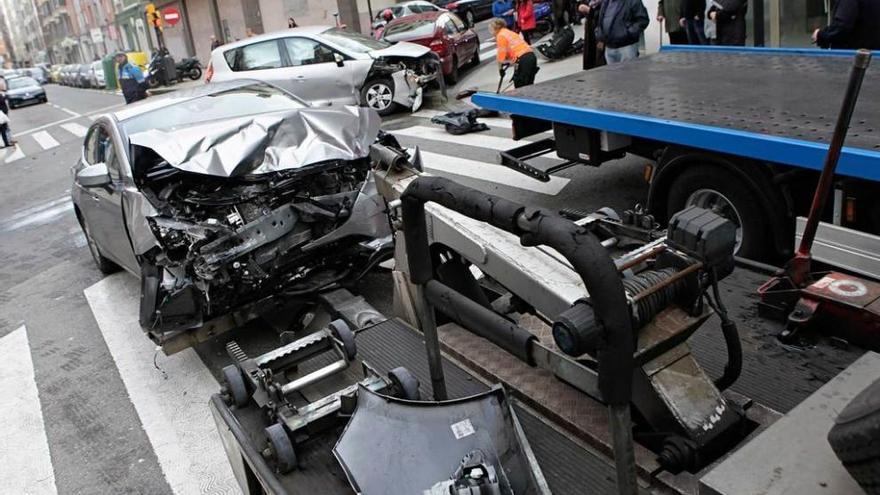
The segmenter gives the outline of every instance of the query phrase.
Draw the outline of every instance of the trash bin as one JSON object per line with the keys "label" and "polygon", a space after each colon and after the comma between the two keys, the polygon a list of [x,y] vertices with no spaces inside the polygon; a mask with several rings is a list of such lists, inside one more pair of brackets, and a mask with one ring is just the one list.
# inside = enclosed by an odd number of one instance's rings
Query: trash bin
{"label": "trash bin", "polygon": [[109,90],[115,90],[118,84],[116,67],[115,64],[114,57],[112,54],[106,56],[101,60],[102,64],[102,68],[104,72],[105,88]]}

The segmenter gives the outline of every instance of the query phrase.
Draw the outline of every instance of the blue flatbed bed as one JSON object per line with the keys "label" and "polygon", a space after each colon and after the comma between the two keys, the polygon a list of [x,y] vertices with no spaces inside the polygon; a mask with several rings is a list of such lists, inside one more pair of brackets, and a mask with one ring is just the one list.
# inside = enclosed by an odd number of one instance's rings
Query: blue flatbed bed
{"label": "blue flatbed bed", "polygon": [[[711,47],[664,47],[661,52],[627,63],[601,67],[501,94],[477,93],[471,100],[478,106],[550,123],[578,126],[653,141],[814,170],[821,169],[847,82],[854,52],[811,49],[774,49]],[[880,80],[876,66],[868,69],[838,169],[838,174],[873,181],[880,179]]]}

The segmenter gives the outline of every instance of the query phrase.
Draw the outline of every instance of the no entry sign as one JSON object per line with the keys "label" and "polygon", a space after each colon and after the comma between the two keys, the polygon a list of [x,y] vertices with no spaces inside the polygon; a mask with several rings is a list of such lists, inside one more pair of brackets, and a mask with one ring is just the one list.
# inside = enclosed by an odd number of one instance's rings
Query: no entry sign
{"label": "no entry sign", "polygon": [[181,16],[180,12],[177,8],[173,7],[167,7],[162,9],[162,13],[164,21],[169,25],[172,26],[176,25],[180,20]]}

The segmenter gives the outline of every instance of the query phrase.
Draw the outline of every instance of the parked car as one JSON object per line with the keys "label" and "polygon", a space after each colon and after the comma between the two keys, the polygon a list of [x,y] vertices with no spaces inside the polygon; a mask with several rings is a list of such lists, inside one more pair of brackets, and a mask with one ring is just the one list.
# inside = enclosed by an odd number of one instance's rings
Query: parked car
{"label": "parked car", "polygon": [[25,76],[16,76],[7,79],[7,89],[6,96],[9,109],[32,103],[44,103],[48,101],[45,91],[41,84],[31,77]]}
{"label": "parked car", "polygon": [[56,84],[60,84],[61,80],[61,70],[63,66],[56,64],[51,67],[49,71],[49,81]]}
{"label": "parked car", "polygon": [[[212,84],[138,102],[97,118],[85,135],[81,156],[73,169],[72,202],[91,254],[101,272],[108,273],[122,267],[141,279],[140,322],[148,336],[161,345],[173,338],[187,346],[194,344],[186,330],[196,329],[216,318],[233,313],[238,317],[254,314],[277,297],[306,296],[336,284],[356,281],[368,267],[391,256],[392,243],[382,200],[371,177],[370,146],[378,139],[381,120],[374,110],[356,107],[316,108],[271,84],[246,80]],[[260,142],[259,146],[247,146],[242,137]]]}
{"label": "parked car", "polygon": [[445,77],[450,84],[455,84],[458,80],[459,72],[461,68],[478,66],[479,62],[479,39],[475,31],[471,28],[466,27],[462,20],[452,13],[444,11],[433,11],[392,20],[385,28],[382,35],[382,40],[394,43],[402,41],[412,42],[428,47],[441,58],[442,70]]}
{"label": "parked car", "polygon": [[32,67],[23,69],[23,74],[32,78],[40,84],[45,84],[49,81],[46,73],[44,69],[40,67]]}
{"label": "parked car", "polygon": [[428,12],[433,12],[442,10],[441,8],[425,0],[415,0],[401,3],[399,3],[379,10],[372,22],[372,29],[374,33],[378,29],[384,26],[387,22],[383,14],[386,10],[390,10],[394,19],[416,14]]}
{"label": "parked car", "polygon": [[91,79],[90,75],[91,71],[91,64],[80,64],[77,69],[77,74],[75,82],[75,86],[83,88],[91,88]]}
{"label": "parked car", "polygon": [[105,87],[105,77],[103,65],[102,61],[96,61],[90,64],[89,77],[90,87],[95,88],[101,89]]}
{"label": "parked car", "polygon": [[474,27],[476,22],[492,17],[492,0],[432,0],[437,6],[450,11],[458,15],[470,27]]}
{"label": "parked car", "polygon": [[311,26],[280,31],[225,45],[214,50],[207,70],[206,83],[248,78],[268,81],[279,85],[306,101],[326,105],[362,104],[376,110],[382,115],[388,115],[400,106],[416,110],[421,106],[423,88],[440,75],[439,57],[426,47],[417,44],[402,42],[393,45],[355,32],[329,26]]}

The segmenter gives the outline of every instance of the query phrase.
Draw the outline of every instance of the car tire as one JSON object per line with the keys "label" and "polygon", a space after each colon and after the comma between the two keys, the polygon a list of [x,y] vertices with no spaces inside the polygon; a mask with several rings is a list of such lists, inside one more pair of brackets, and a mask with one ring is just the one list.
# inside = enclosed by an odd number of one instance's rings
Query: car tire
{"label": "car tire", "polygon": [[471,67],[475,67],[479,66],[480,62],[479,40],[477,40],[477,46],[471,59],[469,63],[470,68]]}
{"label": "car tire", "polygon": [[459,62],[457,56],[453,56],[452,63],[452,68],[450,73],[444,76],[446,81],[447,85],[451,86],[457,84],[459,77]]}
{"label": "car tire", "polygon": [[394,82],[389,78],[376,78],[366,82],[361,89],[360,93],[361,97],[361,104],[378,112],[380,116],[385,116],[389,115],[395,111],[397,104],[393,101],[394,89]]}
{"label": "car tire", "polygon": [[120,268],[117,264],[102,255],[96,241],[92,237],[87,222],[82,218],[80,222],[90,253],[97,266],[97,267],[102,274],[107,275],[117,272]]}
{"label": "car tire", "polygon": [[880,495],[880,445],[877,441],[880,436],[880,379],[870,385],[852,399],[836,418],[835,423],[829,432],[828,439],[836,455],[850,474],[859,484],[868,495]]}
{"label": "car tire", "polygon": [[712,210],[737,224],[737,256],[758,260],[765,260],[773,252],[769,243],[772,237],[767,235],[768,215],[762,211],[760,196],[746,182],[732,172],[718,166],[700,164],[686,169],[672,181],[667,199],[667,217],[670,218],[680,210],[693,205]]}
{"label": "car tire", "polygon": [[473,10],[468,9],[465,13],[465,20],[467,27],[473,28],[474,27],[476,22],[475,15],[473,11]]}

